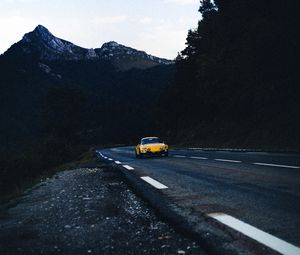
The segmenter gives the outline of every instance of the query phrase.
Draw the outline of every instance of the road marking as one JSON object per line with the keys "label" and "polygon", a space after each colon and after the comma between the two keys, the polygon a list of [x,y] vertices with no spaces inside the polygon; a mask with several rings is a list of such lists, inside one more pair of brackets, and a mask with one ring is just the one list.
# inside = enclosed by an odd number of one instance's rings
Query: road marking
{"label": "road marking", "polygon": [[267,166],[280,167],[285,168],[300,169],[300,167],[296,166],[282,165],[275,164],[261,163],[252,163],[256,165]]}
{"label": "road marking", "polygon": [[108,158],[109,161],[113,161],[113,159],[112,158]]}
{"label": "road marking", "polygon": [[186,156],[179,155],[175,155],[172,157],[179,158],[186,158]]}
{"label": "road marking", "polygon": [[134,168],[128,165],[121,165],[128,170],[134,170]]}
{"label": "road marking", "polygon": [[207,160],[209,158],[201,157],[192,156],[189,158],[194,159]]}
{"label": "road marking", "polygon": [[121,164],[121,162],[119,161],[115,161],[116,164]]}
{"label": "road marking", "polygon": [[158,189],[167,189],[168,187],[161,183],[157,181],[150,177],[146,176],[140,178],[142,179],[151,185]]}
{"label": "road marking", "polygon": [[241,161],[235,160],[219,159],[213,159],[216,161],[226,162],[237,163],[241,163]]}
{"label": "road marking", "polygon": [[272,235],[265,232],[242,221],[239,220],[229,215],[221,213],[213,213],[207,215],[230,227],[257,241],[284,255],[299,255],[300,253],[300,248],[289,243]]}

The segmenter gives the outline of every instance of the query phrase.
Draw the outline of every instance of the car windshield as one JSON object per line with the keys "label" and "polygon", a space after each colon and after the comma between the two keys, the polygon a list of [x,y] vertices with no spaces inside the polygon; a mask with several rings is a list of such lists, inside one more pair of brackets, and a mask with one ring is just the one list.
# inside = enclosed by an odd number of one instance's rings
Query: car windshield
{"label": "car windshield", "polygon": [[141,142],[142,145],[146,144],[161,143],[162,143],[160,139],[158,138],[144,138],[146,139],[142,139]]}

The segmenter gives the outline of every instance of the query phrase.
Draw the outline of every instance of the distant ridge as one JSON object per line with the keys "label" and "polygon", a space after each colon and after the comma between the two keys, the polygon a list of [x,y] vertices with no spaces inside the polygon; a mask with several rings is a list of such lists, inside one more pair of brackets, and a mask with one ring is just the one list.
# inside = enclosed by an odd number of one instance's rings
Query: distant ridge
{"label": "distant ridge", "polygon": [[41,60],[47,61],[62,60],[70,61],[85,60],[108,60],[118,69],[123,71],[134,68],[141,69],[145,69],[160,65],[165,65],[174,64],[174,61],[161,58],[150,55],[143,51],[138,50],[116,43],[118,42],[111,41],[103,44],[101,48],[89,49],[78,46],[68,41],[56,37],[45,27],[39,24],[34,30],[24,35],[21,41],[17,42],[3,54],[9,55],[11,51],[17,51],[23,54],[37,56]]}

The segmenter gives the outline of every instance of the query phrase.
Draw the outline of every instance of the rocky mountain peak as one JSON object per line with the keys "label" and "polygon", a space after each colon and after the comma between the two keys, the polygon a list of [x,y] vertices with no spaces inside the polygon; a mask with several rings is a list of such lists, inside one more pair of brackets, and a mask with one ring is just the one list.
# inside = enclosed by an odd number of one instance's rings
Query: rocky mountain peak
{"label": "rocky mountain peak", "polygon": [[114,41],[110,41],[103,44],[101,48],[89,49],[80,47],[68,41],[59,38],[55,36],[45,27],[39,24],[34,30],[24,35],[21,41],[13,46],[13,47],[17,48],[27,55],[37,55],[40,61],[65,60],[63,61],[74,60],[103,60],[111,62],[118,70],[127,70],[132,68],[145,69],[160,65],[173,64],[173,61],[168,60],[149,55],[146,52],[134,49],[118,43]]}
{"label": "rocky mountain peak", "polygon": [[144,51],[138,50],[118,43],[114,41],[112,41],[104,43],[100,49],[96,49],[97,54],[101,57],[107,59],[114,60],[115,63],[118,62],[130,59],[131,64],[127,61],[125,61],[128,65],[132,64],[136,66],[135,60],[146,62],[147,62],[147,67],[156,66],[154,65],[163,64],[173,64],[174,62],[169,60],[156,57],[148,54]]}
{"label": "rocky mountain peak", "polygon": [[47,28],[42,25],[38,25],[34,30],[36,32],[42,34],[51,34],[52,35]]}
{"label": "rocky mountain peak", "polygon": [[124,46],[122,45],[121,45],[118,43],[114,41],[111,41],[104,43],[103,46],[110,47],[110,48]]}
{"label": "rocky mountain peak", "polygon": [[23,41],[27,42],[31,42],[34,40],[41,40],[47,42],[47,41],[51,41],[54,37],[54,35],[50,33],[48,29],[45,27],[41,25],[38,25],[32,32],[26,33],[23,37]]}
{"label": "rocky mountain peak", "polygon": [[64,40],[56,37],[45,27],[39,24],[32,32],[25,34],[21,42],[24,51],[29,53],[33,51],[37,51],[40,55],[40,59],[49,60],[63,59],[68,60],[76,60],[83,59],[86,57],[87,53],[90,59],[92,54],[89,54],[88,50],[75,45],[70,42]]}

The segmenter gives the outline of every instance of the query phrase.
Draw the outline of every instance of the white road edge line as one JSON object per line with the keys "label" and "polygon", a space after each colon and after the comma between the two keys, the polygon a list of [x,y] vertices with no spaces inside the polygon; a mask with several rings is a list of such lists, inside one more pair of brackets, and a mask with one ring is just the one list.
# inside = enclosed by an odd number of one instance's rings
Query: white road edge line
{"label": "white road edge line", "polygon": [[161,183],[148,176],[142,176],[144,177],[139,177],[151,185],[158,189],[167,189],[168,187]]}
{"label": "white road edge line", "polygon": [[119,161],[115,161],[116,164],[121,164],[121,162]]}
{"label": "white road edge line", "polygon": [[278,252],[285,255],[300,255],[300,248],[285,241],[265,232],[244,222],[237,219],[229,215],[221,213],[212,213],[207,216],[211,217],[228,226],[261,243]]}
{"label": "white road edge line", "polygon": [[298,166],[296,166],[282,165],[276,164],[260,163],[256,162],[258,163],[254,163],[252,164],[258,165],[265,166],[280,167],[285,168],[300,169],[300,167]]}
{"label": "white road edge line", "polygon": [[172,157],[179,158],[186,158],[186,156],[179,155],[175,155]]}
{"label": "white road edge line", "polygon": [[209,158],[201,157],[192,156],[189,158],[194,159],[207,160]]}
{"label": "white road edge line", "polygon": [[122,165],[125,169],[130,170],[134,170],[134,168],[128,165]]}
{"label": "white road edge line", "polygon": [[237,163],[241,163],[241,161],[235,160],[219,159],[213,159],[216,161],[226,162]]}

